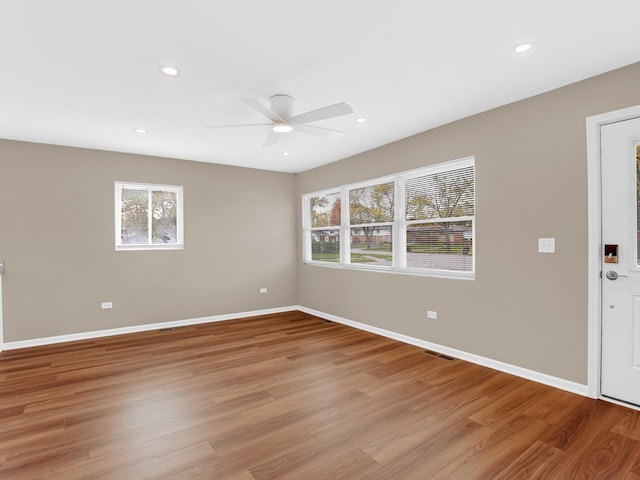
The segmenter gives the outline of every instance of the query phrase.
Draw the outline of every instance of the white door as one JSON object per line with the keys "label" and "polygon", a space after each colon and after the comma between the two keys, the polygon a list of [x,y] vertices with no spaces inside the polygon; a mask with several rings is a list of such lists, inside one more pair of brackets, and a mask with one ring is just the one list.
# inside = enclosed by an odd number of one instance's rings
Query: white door
{"label": "white door", "polygon": [[640,204],[640,180],[639,176],[640,150],[640,118],[637,118],[601,126],[602,212],[602,340],[601,395],[640,406],[640,258],[638,217]]}

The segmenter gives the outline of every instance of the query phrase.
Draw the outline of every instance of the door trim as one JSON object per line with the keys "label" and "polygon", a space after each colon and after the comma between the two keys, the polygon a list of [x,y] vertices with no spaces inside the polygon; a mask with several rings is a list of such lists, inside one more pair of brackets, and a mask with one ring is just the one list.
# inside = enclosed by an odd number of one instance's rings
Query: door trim
{"label": "door trim", "polygon": [[2,292],[2,280],[3,274],[0,273],[0,353],[2,352],[4,348],[3,321],[3,313]]}
{"label": "door trim", "polygon": [[601,307],[602,303],[601,280],[600,274],[601,270],[602,207],[601,200],[601,127],[607,124],[614,123],[640,117],[640,105],[622,109],[586,118],[588,185],[588,329],[588,396],[594,398],[602,398],[600,386],[601,376]]}

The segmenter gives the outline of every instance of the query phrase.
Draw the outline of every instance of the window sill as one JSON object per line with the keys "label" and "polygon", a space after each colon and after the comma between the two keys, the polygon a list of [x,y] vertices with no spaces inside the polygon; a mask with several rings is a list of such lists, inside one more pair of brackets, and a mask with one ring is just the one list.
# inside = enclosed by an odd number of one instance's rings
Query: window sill
{"label": "window sill", "polygon": [[442,270],[432,270],[422,269],[418,270],[409,268],[405,269],[397,269],[393,267],[384,267],[338,264],[325,262],[309,261],[304,261],[303,264],[308,266],[347,270],[351,270],[392,274],[416,276],[422,277],[439,278],[459,280],[475,280],[475,272],[466,272]]}
{"label": "window sill", "polygon": [[116,246],[115,249],[117,251],[146,251],[175,250],[184,250],[184,245],[152,245],[154,246],[146,245],[127,245],[125,246]]}

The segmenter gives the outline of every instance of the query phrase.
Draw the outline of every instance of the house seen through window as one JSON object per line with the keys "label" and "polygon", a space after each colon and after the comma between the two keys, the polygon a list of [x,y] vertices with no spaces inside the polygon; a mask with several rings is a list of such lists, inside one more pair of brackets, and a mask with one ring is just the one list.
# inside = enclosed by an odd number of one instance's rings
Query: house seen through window
{"label": "house seen through window", "polygon": [[395,272],[473,278],[475,270],[474,238],[475,226],[475,159],[471,157],[430,166],[378,179],[307,194],[303,196],[304,261],[309,264],[337,265],[354,268],[368,268]]}

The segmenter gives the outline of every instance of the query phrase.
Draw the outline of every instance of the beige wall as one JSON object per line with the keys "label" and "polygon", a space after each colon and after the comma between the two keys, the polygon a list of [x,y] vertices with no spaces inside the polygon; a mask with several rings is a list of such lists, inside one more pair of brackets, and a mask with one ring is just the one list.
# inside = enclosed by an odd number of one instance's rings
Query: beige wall
{"label": "beige wall", "polygon": [[[298,264],[298,303],[324,312],[580,383],[587,384],[587,173],[585,119],[589,116],[640,104],[640,63],[554,91],[468,118],[297,176],[298,195],[308,192],[475,154],[477,199],[476,230],[477,273],[475,281],[456,280],[353,271]],[[557,254],[537,254],[537,237],[555,237]],[[427,309],[438,311],[438,320],[425,320]]]}
{"label": "beige wall", "polygon": [[[0,140],[0,257],[8,264],[4,282],[5,342],[299,304],[350,319],[581,383],[587,382],[587,210],[586,117],[640,103],[640,63],[536,97],[471,117],[333,164],[296,175],[125,154]],[[333,269],[300,264],[300,194],[466,156],[476,156],[477,204],[477,273],[475,281],[456,280]],[[113,186],[114,180],[184,185],[186,249],[182,251],[122,252],[114,251]],[[557,238],[556,255],[536,254],[538,236]],[[426,309],[438,311],[438,320],[425,320]],[[113,310],[100,310],[101,301],[114,301]],[[260,286],[269,287],[269,295],[258,295]]]}
{"label": "beige wall", "polygon": [[[295,304],[295,175],[192,162],[72,148],[0,140],[0,259],[7,261],[4,280],[4,341],[8,342],[66,334],[286,306]],[[184,185],[185,250],[180,251],[114,251],[114,184],[115,180]],[[100,310],[101,301],[113,301],[113,310]],[[270,289],[266,296],[257,292],[263,285]]]}

